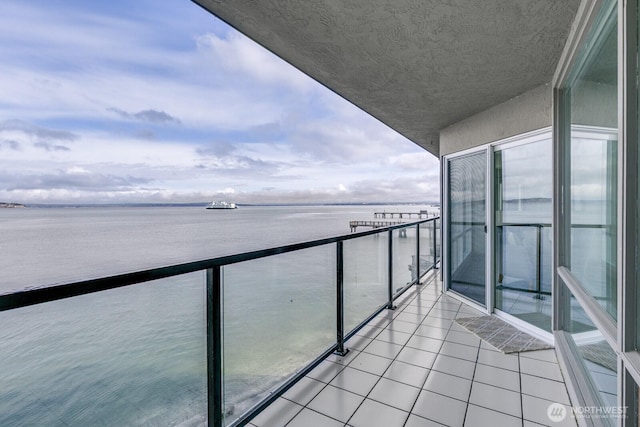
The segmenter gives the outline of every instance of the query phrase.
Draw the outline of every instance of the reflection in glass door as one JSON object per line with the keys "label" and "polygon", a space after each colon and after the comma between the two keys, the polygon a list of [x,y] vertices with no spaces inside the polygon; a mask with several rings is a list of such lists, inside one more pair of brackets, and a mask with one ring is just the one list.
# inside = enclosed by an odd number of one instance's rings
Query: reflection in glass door
{"label": "reflection in glass door", "polygon": [[448,242],[449,259],[447,275],[449,288],[481,304],[486,306],[486,281],[485,277],[486,265],[486,171],[487,158],[486,151],[476,153],[448,160],[448,219],[449,223]]}
{"label": "reflection in glass door", "polygon": [[551,332],[551,314],[552,228],[552,151],[551,138],[494,151],[495,249],[495,308],[510,314],[547,331]]}

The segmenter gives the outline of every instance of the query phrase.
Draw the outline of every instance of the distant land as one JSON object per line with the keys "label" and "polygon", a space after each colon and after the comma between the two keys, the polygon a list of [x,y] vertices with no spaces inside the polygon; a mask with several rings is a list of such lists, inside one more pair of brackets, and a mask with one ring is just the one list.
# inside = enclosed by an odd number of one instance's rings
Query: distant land
{"label": "distant land", "polygon": [[[22,208],[26,207],[31,208],[93,208],[97,207],[101,208],[120,207],[206,207],[210,202],[174,203],[80,203],[60,203],[56,204],[50,203],[35,203],[26,205],[17,203],[8,203],[0,202],[0,208]],[[365,206],[410,205],[430,205],[435,207],[439,207],[439,201],[434,202],[360,202],[312,203],[244,203],[238,204],[239,207],[246,206]]]}

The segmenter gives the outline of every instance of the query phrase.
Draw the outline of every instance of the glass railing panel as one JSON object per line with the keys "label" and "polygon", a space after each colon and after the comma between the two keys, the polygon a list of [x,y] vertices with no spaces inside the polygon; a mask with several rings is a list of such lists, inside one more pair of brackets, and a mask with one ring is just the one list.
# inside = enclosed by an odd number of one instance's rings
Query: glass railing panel
{"label": "glass railing panel", "polygon": [[506,289],[529,292],[539,294],[541,290],[541,283],[539,273],[539,265],[538,248],[540,243],[537,227],[520,225],[508,226],[497,227],[496,242],[500,256],[497,262],[496,272],[498,289]]}
{"label": "glass railing panel", "polygon": [[206,420],[207,408],[206,333],[204,272],[199,272],[17,309],[0,313],[0,426],[71,426],[202,425]]}
{"label": "glass railing panel", "polygon": [[394,294],[400,291],[412,283],[412,265],[415,258],[417,250],[416,233],[416,226],[409,226],[398,229],[392,231],[393,240],[392,244],[393,250],[392,258],[393,268],[393,277],[392,288]]}
{"label": "glass railing panel", "polygon": [[436,224],[436,258],[439,263],[440,260],[442,255],[441,242],[441,219],[437,219],[435,220]]}
{"label": "glass railing panel", "polygon": [[289,377],[312,361],[336,342],[336,244],[330,244],[229,265],[223,268],[224,288],[224,389],[225,411],[227,423],[235,419]]}
{"label": "glass railing panel", "polygon": [[495,270],[495,300],[496,308],[513,315],[544,330],[551,331],[551,273],[552,265],[551,228],[540,224],[504,224],[496,227],[495,243],[496,247]]}
{"label": "glass railing panel", "polygon": [[553,255],[553,227],[545,225],[541,230],[541,269],[542,273],[541,278],[541,288],[542,292],[548,293],[552,292]]}
{"label": "glass railing panel", "polygon": [[[434,221],[419,224],[420,230],[420,271],[423,275],[428,269],[433,267],[434,261],[434,252],[436,249],[434,243],[435,236],[434,225]],[[412,262],[415,271],[415,261]],[[413,274],[412,277],[416,278]]]}
{"label": "glass railing panel", "polygon": [[381,232],[376,234],[357,238],[344,241],[343,257],[344,310],[345,333],[350,331],[364,320],[378,308],[388,302],[388,232]]}

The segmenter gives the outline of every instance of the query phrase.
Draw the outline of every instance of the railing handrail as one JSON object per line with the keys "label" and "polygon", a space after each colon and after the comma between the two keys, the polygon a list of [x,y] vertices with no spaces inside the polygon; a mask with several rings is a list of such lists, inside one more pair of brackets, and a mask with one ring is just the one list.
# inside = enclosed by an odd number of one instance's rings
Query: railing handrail
{"label": "railing handrail", "polygon": [[45,285],[13,291],[0,295],[0,312],[42,303],[133,285],[208,269],[300,250],[382,233],[393,230],[411,227],[420,224],[439,220],[440,216],[359,232],[289,244],[275,247],[199,260],[146,269],[72,282],[59,284]]}
{"label": "railing handrail", "polygon": [[553,225],[550,223],[514,223],[504,222],[506,223],[497,224],[496,227],[532,227],[545,228],[549,228]]}
{"label": "railing handrail", "polygon": [[[552,223],[531,223],[503,222],[505,223],[496,224],[496,227],[501,227],[505,226],[514,227],[520,226],[525,227],[536,227],[547,228],[552,227]],[[612,224],[599,224],[579,223],[571,224],[571,228],[590,228],[599,229],[611,227],[614,225]],[[469,225],[470,227],[477,226],[484,226],[487,224],[484,222],[478,222],[456,221],[451,221],[450,224],[453,225]]]}

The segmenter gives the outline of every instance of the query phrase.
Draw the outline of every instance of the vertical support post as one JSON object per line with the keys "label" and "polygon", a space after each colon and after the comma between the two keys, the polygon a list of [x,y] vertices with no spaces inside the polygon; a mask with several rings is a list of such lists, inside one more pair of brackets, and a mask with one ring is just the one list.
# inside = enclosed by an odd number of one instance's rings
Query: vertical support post
{"label": "vertical support post", "polygon": [[420,265],[420,224],[416,224],[416,284],[419,285],[421,284],[420,280],[421,276]]}
{"label": "vertical support post", "polygon": [[343,241],[338,241],[336,244],[337,253],[336,262],[336,271],[337,275],[336,280],[337,287],[336,302],[336,315],[337,349],[335,354],[342,356],[346,355],[349,350],[344,348],[344,272],[343,249]]}
{"label": "vertical support post", "polygon": [[554,88],[553,93],[553,182],[554,189],[553,198],[554,213],[552,230],[554,234],[553,241],[552,292],[552,331],[570,330],[571,323],[570,314],[570,293],[563,282],[558,272],[560,267],[570,265],[571,253],[570,236],[571,230],[570,217],[571,195],[571,178],[570,173],[571,143],[570,145],[571,132],[570,128],[571,120],[570,108],[571,102],[571,91],[566,89]]}
{"label": "vertical support post", "polygon": [[542,262],[541,241],[541,235],[542,225],[536,225],[537,235],[536,234],[537,241],[537,268],[536,275],[537,295],[536,293],[538,299],[543,299],[543,296],[541,294],[541,278],[542,270],[541,266]]}
{"label": "vertical support post", "polygon": [[393,310],[396,308],[393,304],[393,230],[389,230],[388,233],[388,298],[387,309]]}
{"label": "vertical support post", "polygon": [[223,366],[223,287],[222,266],[216,266],[206,270],[207,303],[206,301],[207,319],[207,387],[208,411],[208,425],[212,427],[224,427],[224,421]]}
{"label": "vertical support post", "polygon": [[437,269],[437,219],[434,219],[433,222],[433,269]]}

